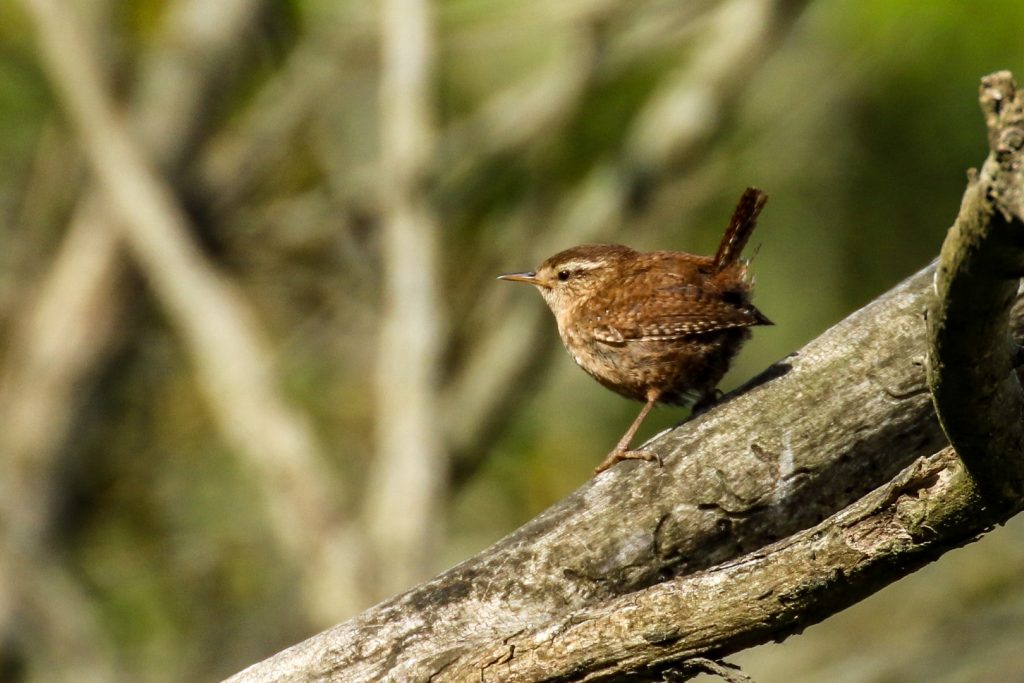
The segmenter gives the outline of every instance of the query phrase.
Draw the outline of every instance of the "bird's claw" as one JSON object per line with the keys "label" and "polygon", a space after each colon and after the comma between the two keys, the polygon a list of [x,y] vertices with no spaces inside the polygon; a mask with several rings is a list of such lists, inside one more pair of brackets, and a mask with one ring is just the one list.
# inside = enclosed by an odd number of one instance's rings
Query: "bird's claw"
{"label": "bird's claw", "polygon": [[657,462],[659,467],[664,466],[660,455],[652,451],[643,449],[632,450],[620,449],[614,449],[595,470],[596,475],[608,469],[618,462],[631,459],[648,461],[649,462]]}

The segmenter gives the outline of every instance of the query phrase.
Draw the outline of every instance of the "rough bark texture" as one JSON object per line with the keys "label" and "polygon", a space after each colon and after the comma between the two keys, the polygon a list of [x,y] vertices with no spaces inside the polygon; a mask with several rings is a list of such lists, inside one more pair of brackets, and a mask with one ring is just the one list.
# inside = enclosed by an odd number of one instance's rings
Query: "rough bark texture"
{"label": "rough bark texture", "polygon": [[664,458],[664,468],[627,462],[598,477],[486,551],[434,579],[240,673],[234,680],[269,681],[293,676],[351,681],[424,680],[472,648],[557,619],[568,613],[731,559],[812,525],[888,480],[919,456],[935,453],[945,442],[931,407],[924,376],[925,330],[923,316],[934,271],[929,267],[823,334],[800,351],[784,359],[713,410],[655,439],[652,445]]}
{"label": "rough bark texture", "polygon": [[666,671],[675,671],[682,661],[697,656],[719,656],[792,634],[856,602],[978,533],[978,517],[960,513],[974,502],[971,483],[954,451],[949,448],[917,462],[892,481],[823,523],[763,549],[696,574],[680,578],[564,616],[542,628],[512,635],[467,657],[461,657],[429,679],[434,683],[449,681],[488,681],[511,683],[542,681],[663,681]]}
{"label": "rough bark texture", "polygon": [[949,438],[984,491],[990,505],[1015,507],[1024,495],[1024,461],[1018,456],[1024,449],[1024,393],[1015,370],[1022,357],[1008,330],[1011,304],[1017,296],[1024,265],[1024,92],[1018,91],[1009,72],[998,72],[982,79],[980,98],[988,129],[991,152],[980,172],[972,175],[956,222],[944,243],[935,282],[936,298],[930,310],[929,323],[931,348],[928,377],[937,411]]}
{"label": "rough bark texture", "polygon": [[[233,681],[320,679],[352,681],[526,681],[661,680],[690,656],[716,657],[799,630],[856,601],[1003,520],[1020,508],[1019,498],[994,507],[982,496],[993,488],[947,448],[932,409],[923,367],[928,346],[923,314],[932,297],[933,267],[927,268],[776,365],[716,409],[655,439],[652,446],[665,460],[661,469],[642,463],[622,464],[594,480],[485,552],[434,579],[238,674]],[[1005,475],[1010,493],[1019,492],[1020,449],[997,454],[1010,469],[979,468],[979,472]],[[958,223],[995,215],[990,191],[966,202]],[[991,310],[999,322],[983,325],[985,332],[1006,340],[1010,297]],[[969,359],[974,366],[985,363],[984,346]],[[1019,429],[1012,414],[1002,428]]]}

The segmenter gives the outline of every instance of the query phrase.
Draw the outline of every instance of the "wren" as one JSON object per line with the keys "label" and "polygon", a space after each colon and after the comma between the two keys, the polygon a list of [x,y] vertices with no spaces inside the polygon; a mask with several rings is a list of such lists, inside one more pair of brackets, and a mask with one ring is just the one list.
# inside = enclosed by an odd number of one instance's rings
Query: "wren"
{"label": "wren", "polygon": [[598,474],[624,459],[661,460],[653,452],[628,448],[638,429],[656,403],[695,404],[695,411],[715,401],[716,386],[750,333],[748,327],[774,324],[751,304],[752,284],[747,262],[739,258],[751,235],[768,195],[755,188],[748,188],[740,199],[715,255],[710,257],[675,251],[658,251],[642,253],[622,245],[582,245],[567,249],[545,260],[535,271],[500,275],[501,279],[535,285],[555,316],[560,337],[575,362],[602,385],[626,397],[646,403],[613,450],[595,470]]}

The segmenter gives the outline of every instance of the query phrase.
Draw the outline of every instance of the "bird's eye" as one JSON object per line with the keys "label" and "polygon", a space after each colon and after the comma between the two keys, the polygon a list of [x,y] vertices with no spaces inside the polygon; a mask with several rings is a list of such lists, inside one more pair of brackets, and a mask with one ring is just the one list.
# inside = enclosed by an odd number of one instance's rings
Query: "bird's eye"
{"label": "bird's eye", "polygon": [[566,270],[562,270],[558,272],[557,276],[560,281],[567,281],[570,277],[570,271]]}

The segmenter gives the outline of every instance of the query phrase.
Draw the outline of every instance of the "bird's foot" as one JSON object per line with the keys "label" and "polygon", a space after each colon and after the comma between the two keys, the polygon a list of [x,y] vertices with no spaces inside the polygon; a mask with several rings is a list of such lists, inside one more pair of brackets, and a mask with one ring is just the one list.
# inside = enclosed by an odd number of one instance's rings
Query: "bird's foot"
{"label": "bird's foot", "polygon": [[632,459],[658,463],[659,467],[663,466],[660,456],[652,451],[640,449],[636,450],[629,450],[622,448],[615,448],[595,470],[595,475],[600,473],[608,469],[620,461]]}

